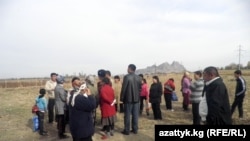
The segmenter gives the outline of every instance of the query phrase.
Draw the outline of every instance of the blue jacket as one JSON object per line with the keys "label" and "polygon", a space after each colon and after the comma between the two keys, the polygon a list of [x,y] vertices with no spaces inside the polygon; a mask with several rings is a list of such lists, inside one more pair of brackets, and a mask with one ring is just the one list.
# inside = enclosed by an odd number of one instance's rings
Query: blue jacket
{"label": "blue jacket", "polygon": [[47,102],[45,98],[44,97],[40,98],[39,99],[39,95],[36,99],[36,103],[39,109],[39,111],[44,112],[48,111],[47,110]]}

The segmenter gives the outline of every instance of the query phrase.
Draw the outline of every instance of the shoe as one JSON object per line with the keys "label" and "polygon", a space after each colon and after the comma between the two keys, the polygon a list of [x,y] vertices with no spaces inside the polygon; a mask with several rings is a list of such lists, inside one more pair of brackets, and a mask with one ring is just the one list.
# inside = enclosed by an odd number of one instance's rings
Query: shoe
{"label": "shoe", "polygon": [[38,133],[42,136],[48,136],[48,134],[44,132],[42,133]]}
{"label": "shoe", "polygon": [[103,140],[107,139],[109,138],[105,135],[104,135],[100,138]]}
{"label": "shoe", "polygon": [[114,131],[112,130],[111,129],[110,136],[114,136]]}
{"label": "shoe", "polygon": [[106,129],[104,125],[102,129],[101,130],[101,131],[105,131]]}
{"label": "shoe", "polygon": [[174,109],[171,109],[172,112],[174,112]]}
{"label": "shoe", "polygon": [[60,138],[58,139],[65,139],[70,137],[66,135],[62,135],[58,137]]}
{"label": "shoe", "polygon": [[133,130],[129,131],[135,134],[137,134],[137,131]]}
{"label": "shoe", "polygon": [[125,131],[120,132],[125,135],[129,135],[129,133]]}

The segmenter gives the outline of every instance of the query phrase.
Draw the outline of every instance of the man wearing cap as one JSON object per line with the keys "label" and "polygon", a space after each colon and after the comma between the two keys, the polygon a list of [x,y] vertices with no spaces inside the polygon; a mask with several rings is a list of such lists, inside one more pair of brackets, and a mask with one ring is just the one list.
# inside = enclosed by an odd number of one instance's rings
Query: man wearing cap
{"label": "man wearing cap", "polygon": [[56,84],[56,80],[57,74],[55,73],[51,73],[50,76],[50,80],[47,81],[45,85],[45,88],[47,92],[48,96],[48,121],[49,123],[53,123],[55,117],[54,113],[55,101],[54,90],[56,86],[57,82]]}
{"label": "man wearing cap", "polygon": [[64,134],[65,132],[65,128],[66,124],[65,119],[66,100],[67,100],[67,92],[64,88],[63,85],[65,81],[63,76],[59,75],[58,75],[56,79],[57,83],[56,87],[55,88],[55,107],[57,119],[57,121],[58,135],[60,139],[68,138],[68,136]]}

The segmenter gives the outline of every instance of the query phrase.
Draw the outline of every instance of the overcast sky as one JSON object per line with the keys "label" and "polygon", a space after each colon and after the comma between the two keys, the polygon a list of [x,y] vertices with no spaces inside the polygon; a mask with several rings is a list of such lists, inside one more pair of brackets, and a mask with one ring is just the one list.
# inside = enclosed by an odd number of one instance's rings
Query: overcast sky
{"label": "overcast sky", "polygon": [[72,74],[81,72],[88,74],[97,74],[97,69],[107,69],[111,71],[112,75],[119,74],[125,74],[127,69],[128,64],[133,63],[139,68],[144,68],[154,64],[158,65],[164,62],[169,62],[170,64],[174,61],[180,62],[188,70],[192,71],[210,66],[223,67],[233,62],[238,63],[238,50],[240,44],[243,50],[242,53],[241,62],[245,66],[250,59],[250,0],[125,0],[32,0],[0,0],[0,78],[39,77],[49,76],[50,72],[56,72],[60,74]]}

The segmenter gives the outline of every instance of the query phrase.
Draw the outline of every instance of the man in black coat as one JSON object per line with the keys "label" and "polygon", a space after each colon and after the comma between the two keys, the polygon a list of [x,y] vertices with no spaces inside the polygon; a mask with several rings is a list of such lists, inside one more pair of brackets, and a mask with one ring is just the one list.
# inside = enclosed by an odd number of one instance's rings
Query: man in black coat
{"label": "man in black coat", "polygon": [[120,101],[124,103],[124,129],[122,132],[122,134],[127,135],[129,135],[130,131],[130,115],[132,114],[132,132],[135,134],[137,134],[138,130],[138,126],[139,110],[140,92],[141,88],[141,78],[137,75],[135,73],[136,67],[134,64],[130,64],[128,67],[128,74],[124,76],[122,86],[120,98]]}
{"label": "man in black coat", "polygon": [[214,67],[208,67],[204,70],[203,75],[203,76],[205,83],[204,93],[206,97],[207,107],[206,125],[231,125],[232,123],[230,108],[228,92],[227,93],[227,89],[222,79],[219,75],[218,70]]}

